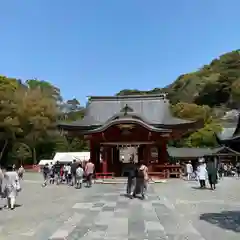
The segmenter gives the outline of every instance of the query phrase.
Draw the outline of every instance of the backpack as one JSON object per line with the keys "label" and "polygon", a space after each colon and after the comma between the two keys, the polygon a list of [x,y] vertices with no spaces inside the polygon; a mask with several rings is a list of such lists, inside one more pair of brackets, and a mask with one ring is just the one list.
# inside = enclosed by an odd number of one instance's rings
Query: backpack
{"label": "backpack", "polygon": [[76,176],[78,177],[82,177],[83,175],[83,169],[81,168],[77,168],[76,171]]}
{"label": "backpack", "polygon": [[138,172],[138,174],[137,174],[139,178],[144,178],[144,172],[145,168],[140,169],[139,167]]}

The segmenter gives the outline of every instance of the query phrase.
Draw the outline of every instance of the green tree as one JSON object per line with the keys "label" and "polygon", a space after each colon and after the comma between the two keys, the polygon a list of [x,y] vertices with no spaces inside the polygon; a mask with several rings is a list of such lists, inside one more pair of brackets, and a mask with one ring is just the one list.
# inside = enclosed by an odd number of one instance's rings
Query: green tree
{"label": "green tree", "polygon": [[222,129],[221,125],[218,123],[214,121],[210,122],[205,124],[204,128],[200,129],[197,131],[191,134],[186,140],[185,144],[190,147],[216,147],[217,143],[215,134],[221,131]]}
{"label": "green tree", "polygon": [[32,155],[30,147],[23,143],[16,143],[13,147],[11,157],[12,157],[17,160],[17,162],[21,165],[25,164],[25,160],[27,160],[27,159],[32,157]]}
{"label": "green tree", "polygon": [[172,105],[171,108],[173,115],[180,118],[190,120],[198,120],[203,119],[205,122],[211,115],[211,109],[207,106],[201,106],[191,103],[187,103],[181,102],[174,105]]}
{"label": "green tree", "polygon": [[20,121],[20,125],[22,126],[23,131],[22,138],[22,142],[26,143],[32,150],[33,163],[37,162],[36,150],[37,144],[43,141],[47,138],[51,136],[52,130],[54,132],[57,113],[57,109],[56,102],[51,98],[43,93],[40,89],[28,89],[24,91],[22,90],[17,92],[17,98],[19,99],[18,112],[19,117]]}

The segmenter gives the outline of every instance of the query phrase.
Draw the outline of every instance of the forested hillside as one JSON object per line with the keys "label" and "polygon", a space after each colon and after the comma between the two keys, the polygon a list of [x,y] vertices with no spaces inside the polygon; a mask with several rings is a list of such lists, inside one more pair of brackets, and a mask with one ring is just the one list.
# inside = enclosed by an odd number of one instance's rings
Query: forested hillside
{"label": "forested hillside", "polygon": [[194,72],[184,74],[180,76],[171,84],[163,88],[156,88],[150,91],[140,91],[136,89],[132,90],[126,89],[121,91],[116,95],[141,94],[151,94],[164,92],[168,94],[168,97],[172,104],[172,108],[173,112],[176,116],[188,119],[195,119],[204,118],[205,122],[205,127],[178,142],[173,144],[180,146],[186,145],[195,146],[206,146],[210,147],[216,145],[214,133],[215,132],[221,131],[221,125],[219,118],[223,116],[226,111],[233,109],[239,109],[240,105],[240,51],[236,50],[222,55],[200,69]]}
{"label": "forested hillside", "polygon": [[184,74],[180,76],[171,84],[163,88],[156,88],[150,91],[129,90],[127,89],[121,91],[116,95],[137,94],[135,93],[142,94],[165,92],[168,93],[168,97],[173,104],[180,102],[195,103],[201,105],[207,105],[211,107],[217,107],[221,106],[229,108],[239,108],[240,106],[240,51],[236,50],[222,55],[203,67],[197,71],[189,73]]}

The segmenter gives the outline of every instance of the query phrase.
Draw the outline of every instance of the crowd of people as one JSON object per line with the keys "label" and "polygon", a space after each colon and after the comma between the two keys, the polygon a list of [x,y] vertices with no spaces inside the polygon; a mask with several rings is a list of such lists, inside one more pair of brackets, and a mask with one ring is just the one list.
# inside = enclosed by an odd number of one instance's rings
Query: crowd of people
{"label": "crowd of people", "polygon": [[77,188],[81,188],[82,186],[84,179],[86,183],[86,187],[91,187],[92,185],[92,180],[95,168],[94,164],[89,160],[90,161],[84,162],[78,162],[74,159],[72,163],[62,164],[58,161],[54,164],[50,163],[50,164],[46,163],[42,169],[43,176],[44,180],[43,187],[47,186],[47,184],[57,184],[64,183],[70,186],[74,186]]}
{"label": "crowd of people", "polygon": [[216,160],[213,156],[208,156],[210,157],[203,158],[203,157],[199,159],[198,164],[195,168],[193,166],[190,160],[186,165],[187,180],[195,180],[199,181],[200,185],[200,188],[206,188],[206,183],[208,180],[211,189],[214,190],[216,189],[216,185],[218,181],[219,180],[223,178],[223,176],[233,176],[238,175],[236,176],[240,177],[240,163],[238,162],[234,168],[233,165],[229,164],[222,163],[218,164]]}

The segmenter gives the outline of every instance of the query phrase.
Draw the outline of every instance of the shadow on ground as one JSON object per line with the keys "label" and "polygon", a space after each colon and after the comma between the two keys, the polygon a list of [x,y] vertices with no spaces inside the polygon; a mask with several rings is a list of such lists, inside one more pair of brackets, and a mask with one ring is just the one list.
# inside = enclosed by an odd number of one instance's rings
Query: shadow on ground
{"label": "shadow on ground", "polygon": [[223,211],[219,213],[205,213],[200,215],[200,220],[203,220],[215,225],[221,228],[234,231],[235,232],[240,232],[240,211]]}

